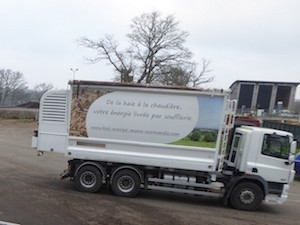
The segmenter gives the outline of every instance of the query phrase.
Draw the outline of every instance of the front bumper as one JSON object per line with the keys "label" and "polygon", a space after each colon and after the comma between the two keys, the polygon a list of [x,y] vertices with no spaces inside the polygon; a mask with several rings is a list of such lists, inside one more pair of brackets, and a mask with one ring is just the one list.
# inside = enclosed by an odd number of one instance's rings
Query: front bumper
{"label": "front bumper", "polygon": [[268,204],[282,204],[287,201],[288,197],[288,193],[290,186],[289,184],[285,184],[283,187],[282,193],[281,196],[279,196],[275,194],[269,194],[265,196],[265,203]]}

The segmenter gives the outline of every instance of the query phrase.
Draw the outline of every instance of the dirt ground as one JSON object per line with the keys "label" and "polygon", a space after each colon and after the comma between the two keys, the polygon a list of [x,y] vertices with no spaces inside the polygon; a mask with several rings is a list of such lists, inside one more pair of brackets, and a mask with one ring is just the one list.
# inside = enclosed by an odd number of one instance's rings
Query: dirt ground
{"label": "dirt ground", "polygon": [[75,190],[73,183],[68,180],[59,181],[59,175],[67,165],[67,161],[63,155],[51,153],[38,157],[35,149],[30,148],[32,132],[37,126],[36,122],[31,122],[12,120],[0,120],[0,225],[3,221],[27,225],[44,224],[88,224],[92,225],[99,224],[170,224],[174,225],[178,224],[233,225],[294,224],[299,224],[300,192],[300,181],[295,181],[291,188],[289,199],[284,205],[276,206],[263,204],[260,210],[256,212],[246,212],[224,207],[218,199],[149,191],[141,191],[136,198],[123,198],[115,196],[104,187],[99,193],[93,194],[81,193]]}

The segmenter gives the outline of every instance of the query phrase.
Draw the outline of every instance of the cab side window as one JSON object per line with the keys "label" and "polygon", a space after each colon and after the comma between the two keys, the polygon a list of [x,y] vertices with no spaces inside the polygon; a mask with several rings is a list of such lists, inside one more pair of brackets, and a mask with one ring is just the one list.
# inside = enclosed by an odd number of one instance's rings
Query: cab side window
{"label": "cab side window", "polygon": [[289,155],[289,137],[285,136],[281,136],[272,134],[266,134],[265,136],[264,134],[264,139],[262,151],[262,154],[265,155],[278,158],[287,159],[288,159]]}

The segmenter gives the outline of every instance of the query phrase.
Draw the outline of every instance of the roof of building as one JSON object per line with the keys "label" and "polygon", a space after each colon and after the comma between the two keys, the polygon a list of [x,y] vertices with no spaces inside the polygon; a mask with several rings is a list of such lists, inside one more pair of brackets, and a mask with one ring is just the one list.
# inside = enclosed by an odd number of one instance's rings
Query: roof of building
{"label": "roof of building", "polygon": [[288,82],[280,81],[282,82],[278,81],[265,81],[249,80],[236,80],[235,82],[231,84],[230,88],[232,88],[233,85],[237,83],[253,83],[268,84],[275,84],[279,85],[277,84],[284,85],[296,85],[296,86],[300,84],[300,82]]}

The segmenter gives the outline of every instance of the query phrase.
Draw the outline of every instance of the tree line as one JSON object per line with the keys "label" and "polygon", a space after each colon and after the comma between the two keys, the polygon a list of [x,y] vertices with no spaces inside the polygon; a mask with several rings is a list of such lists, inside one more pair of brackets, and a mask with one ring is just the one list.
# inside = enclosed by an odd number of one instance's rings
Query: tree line
{"label": "tree line", "polygon": [[38,102],[43,94],[47,91],[53,88],[53,85],[44,83],[36,84],[33,88],[29,88],[23,74],[20,72],[9,69],[0,69],[0,107],[6,107],[15,106],[26,103],[31,101],[34,102]]}

